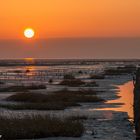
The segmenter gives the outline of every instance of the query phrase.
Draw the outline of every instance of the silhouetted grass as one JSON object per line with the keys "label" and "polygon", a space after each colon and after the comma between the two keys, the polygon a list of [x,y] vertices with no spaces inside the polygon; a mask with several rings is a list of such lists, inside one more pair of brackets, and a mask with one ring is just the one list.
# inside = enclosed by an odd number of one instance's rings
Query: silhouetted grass
{"label": "silhouetted grass", "polygon": [[49,79],[48,83],[51,84],[53,83],[53,79],[51,79],[53,78]]}
{"label": "silhouetted grass", "polygon": [[10,101],[15,101],[21,103],[19,104],[15,104],[11,105],[11,104],[4,105],[0,104],[0,107],[2,107],[10,109],[30,109],[47,110],[62,110],[68,107],[75,106],[79,106],[80,104],[78,103],[91,102],[99,102],[104,100],[96,96],[96,92],[91,90],[84,90],[74,91],[62,90],[60,91],[55,92],[45,95],[47,94],[31,93],[19,93],[12,95],[5,100]]}
{"label": "silhouetted grass", "polygon": [[64,80],[69,79],[70,80],[71,79],[75,79],[75,77],[71,74],[65,74],[63,79],[66,79]]}
{"label": "silhouetted grass", "polygon": [[95,81],[91,81],[91,82],[84,83],[86,84],[83,86],[88,87],[98,87],[99,86]]}
{"label": "silhouetted grass", "polygon": [[21,91],[21,92],[29,90],[33,90],[42,89],[46,89],[46,86],[44,85],[31,85],[27,86],[12,86],[4,88],[0,88],[0,92],[17,92]]}
{"label": "silhouetted grass", "polygon": [[83,89],[81,87],[81,89],[73,91],[71,90],[67,90],[69,89],[65,88],[59,91],[55,91],[54,93],[63,93],[72,94],[77,95],[75,94],[82,95],[96,95],[97,92],[95,90],[87,89],[89,90]]}
{"label": "silhouetted grass", "polygon": [[82,123],[81,122],[70,119],[64,119],[52,118],[48,116],[34,115],[31,116],[27,115],[21,118],[17,118],[13,116],[7,117],[0,116],[0,135],[2,135],[2,139],[10,139],[8,140],[15,139],[29,139],[38,138],[55,137],[61,136],[68,137],[80,137],[84,131],[84,128]]}
{"label": "silhouetted grass", "polygon": [[89,118],[86,116],[71,116],[67,118],[70,120],[87,120]]}
{"label": "silhouetted grass", "polygon": [[73,87],[80,86],[85,84],[85,82],[79,79],[66,79],[62,80],[59,84],[59,85],[63,85]]}
{"label": "silhouetted grass", "polygon": [[103,75],[90,75],[90,79],[104,79],[106,77]]}
{"label": "silhouetted grass", "polygon": [[11,104],[0,104],[0,107],[3,108],[4,108],[12,110],[63,110],[67,108],[67,107],[76,106],[80,106],[80,105],[75,103],[69,102],[51,102],[47,103],[27,103]]}
{"label": "silhouetted grass", "polygon": [[136,66],[127,65],[124,67],[119,67],[116,69],[111,69],[105,70],[105,75],[117,75],[130,74],[134,72],[135,70],[136,72]]}
{"label": "silhouetted grass", "polygon": [[0,81],[0,83],[1,85],[6,84],[4,82]]}

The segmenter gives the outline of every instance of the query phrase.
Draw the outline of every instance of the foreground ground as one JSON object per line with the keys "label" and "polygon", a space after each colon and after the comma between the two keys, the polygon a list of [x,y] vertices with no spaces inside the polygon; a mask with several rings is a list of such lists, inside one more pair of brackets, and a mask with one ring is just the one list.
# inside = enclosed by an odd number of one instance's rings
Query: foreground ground
{"label": "foreground ground", "polygon": [[[120,112],[108,110],[104,110],[104,108],[114,108],[119,107],[119,103],[117,104],[109,104],[102,102],[98,102],[100,103],[81,103],[81,106],[77,106],[68,108],[64,110],[52,111],[46,111],[26,110],[20,110],[16,111],[16,110],[13,111],[1,108],[0,110],[3,115],[13,114],[17,115],[35,114],[39,114],[43,115],[46,114],[51,116],[55,116],[60,118],[74,116],[85,116],[88,118],[81,121],[84,123],[85,130],[83,134],[80,138],[72,138],[58,137],[46,138],[43,140],[94,140],[92,139],[99,140],[131,140],[135,139],[135,136],[133,132],[133,127],[128,119],[128,114],[125,112]],[[97,87],[90,87],[90,89],[94,89],[94,90],[98,91],[98,97],[99,97],[105,100],[110,100],[117,99],[119,90],[116,86],[126,83],[131,80],[131,77],[127,75],[123,76],[122,74],[122,76],[118,76],[110,77],[104,79],[96,80],[96,81],[99,86]],[[64,88],[64,86],[49,85],[47,89],[49,91],[56,90],[60,89],[59,90]],[[5,94],[1,94],[1,99],[3,99],[15,93]],[[78,87],[67,87],[68,90],[77,90],[80,88]],[[42,92],[42,93],[46,90],[39,90],[35,92]],[[89,87],[84,87],[84,89],[89,89]],[[1,101],[1,103],[5,104],[5,101]],[[89,79],[85,79],[86,82]],[[101,110],[97,110],[101,108],[103,109]]]}

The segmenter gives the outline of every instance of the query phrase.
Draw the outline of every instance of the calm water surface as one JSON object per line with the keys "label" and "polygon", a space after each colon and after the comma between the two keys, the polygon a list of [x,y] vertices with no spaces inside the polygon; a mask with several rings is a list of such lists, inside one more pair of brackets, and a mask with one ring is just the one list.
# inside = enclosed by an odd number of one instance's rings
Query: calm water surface
{"label": "calm water surface", "polygon": [[115,100],[111,100],[106,102],[109,103],[121,103],[124,105],[117,106],[116,108],[116,106],[113,108],[106,108],[103,110],[109,110],[120,111],[127,112],[130,118],[133,118],[133,87],[134,89],[133,84],[133,82],[131,81],[126,83],[123,85],[121,85],[117,88],[119,88],[119,92],[118,96],[119,96],[121,97]]}

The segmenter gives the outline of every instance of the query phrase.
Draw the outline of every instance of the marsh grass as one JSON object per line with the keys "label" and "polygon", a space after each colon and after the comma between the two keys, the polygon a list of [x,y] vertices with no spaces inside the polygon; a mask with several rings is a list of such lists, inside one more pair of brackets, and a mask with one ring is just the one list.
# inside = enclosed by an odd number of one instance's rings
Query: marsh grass
{"label": "marsh grass", "polygon": [[94,81],[89,82],[85,83],[86,84],[82,86],[86,87],[98,87],[99,85]]}
{"label": "marsh grass", "polygon": [[22,91],[22,92],[30,90],[44,89],[46,89],[46,86],[44,85],[30,85],[28,86],[12,86],[5,88],[0,88],[0,92],[18,92]]}
{"label": "marsh grass", "polygon": [[26,115],[25,117],[19,118],[13,116],[7,117],[0,116],[0,135],[2,135],[2,139],[9,139],[7,140],[16,139],[31,139],[38,138],[55,137],[61,136],[68,137],[79,137],[83,134],[84,130],[83,124],[79,121],[74,121],[76,120],[66,118],[64,119],[59,119],[54,117],[37,115]]}
{"label": "marsh grass", "polygon": [[74,87],[80,86],[85,84],[85,82],[79,79],[63,79],[59,84],[59,85],[63,85],[67,86]]}
{"label": "marsh grass", "polygon": [[90,75],[90,79],[105,79],[105,75],[101,74],[103,75]]}
{"label": "marsh grass", "polygon": [[75,103],[69,102],[56,102],[58,103],[54,102],[51,102],[47,103],[27,103],[11,104],[0,104],[0,107],[3,108],[9,109],[12,110],[63,110],[69,107],[76,106],[80,106],[80,105]]}
{"label": "marsh grass", "polygon": [[105,70],[105,75],[117,75],[130,74],[134,72],[135,70],[136,72],[136,67],[134,66],[128,66],[130,65],[123,67],[117,67],[117,69],[111,69]]}
{"label": "marsh grass", "polygon": [[89,117],[82,115],[84,116],[71,116],[67,118],[70,120],[87,120],[88,118]]}
{"label": "marsh grass", "polygon": [[0,85],[6,84],[4,82],[0,81]]}
{"label": "marsh grass", "polygon": [[53,78],[49,79],[48,83],[51,84],[53,83],[53,79],[51,79]]}
{"label": "marsh grass", "polygon": [[91,87],[98,86],[96,82],[95,81],[89,82],[87,83],[83,81],[80,79],[75,78],[73,75],[65,75],[63,80],[58,84],[61,85],[72,87],[77,87],[81,86],[82,88],[82,86],[89,87],[87,86]]}
{"label": "marsh grass", "polygon": [[75,75],[69,74],[65,74],[64,77],[65,81],[67,79],[77,79],[73,76]]}
{"label": "marsh grass", "polygon": [[0,107],[11,109],[25,109],[42,110],[63,110],[67,108],[68,107],[76,106],[80,106],[79,102],[80,103],[93,102],[97,102],[104,101],[104,100],[96,96],[96,92],[92,90],[85,90],[71,91],[64,89],[65,90],[58,91],[48,94],[33,93],[29,92],[23,93],[19,93],[12,95],[5,100],[9,101],[13,101],[21,103],[19,104],[0,104]]}
{"label": "marsh grass", "polygon": [[109,70],[105,70],[105,75],[119,75],[128,74],[128,71],[124,69],[125,70],[121,69],[107,69]]}

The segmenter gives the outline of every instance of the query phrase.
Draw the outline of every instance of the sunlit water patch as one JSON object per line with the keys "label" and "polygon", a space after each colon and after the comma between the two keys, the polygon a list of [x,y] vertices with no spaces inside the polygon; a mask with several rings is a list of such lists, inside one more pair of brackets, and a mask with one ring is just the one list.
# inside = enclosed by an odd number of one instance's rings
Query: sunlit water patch
{"label": "sunlit water patch", "polygon": [[106,108],[98,109],[96,110],[109,110],[118,111],[127,112],[129,117],[132,118],[133,118],[133,87],[134,89],[133,82],[132,81],[128,82],[123,85],[118,86],[119,91],[117,92],[119,92],[118,96],[120,97],[114,100],[110,100],[105,103],[108,104],[112,104],[112,107],[108,108],[110,107]]}

